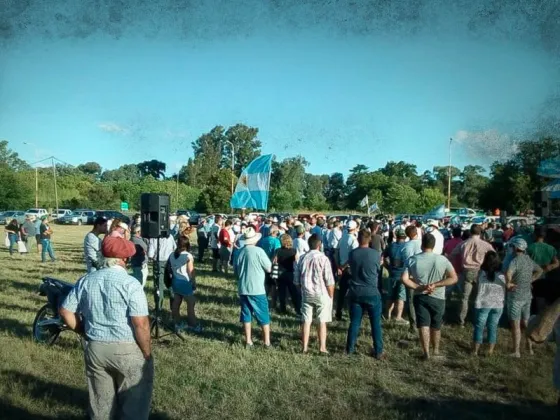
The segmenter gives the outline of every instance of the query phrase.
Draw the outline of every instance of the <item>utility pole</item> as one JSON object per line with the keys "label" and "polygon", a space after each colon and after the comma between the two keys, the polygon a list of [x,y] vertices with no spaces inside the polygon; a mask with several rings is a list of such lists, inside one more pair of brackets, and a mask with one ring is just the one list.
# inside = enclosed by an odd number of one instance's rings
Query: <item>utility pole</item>
{"label": "utility pole", "polygon": [[453,139],[451,138],[450,137],[449,144],[449,153],[448,174],[448,181],[447,202],[447,208],[450,209],[451,205],[451,147]]}
{"label": "utility pole", "polygon": [[55,158],[51,156],[53,172],[54,184],[55,198],[55,202],[57,213],[58,216],[59,205],[58,207],[58,199],[57,184],[56,173]]}
{"label": "utility pole", "polygon": [[[35,166],[35,208],[38,208],[38,168],[39,167]],[[28,146],[32,146],[34,150],[34,156],[36,162],[38,159],[38,152],[35,144],[30,142],[24,142],[22,143]]]}
{"label": "utility pole", "polygon": [[232,154],[231,161],[231,193],[233,196],[234,190],[234,175],[235,155],[235,148],[234,144],[230,141],[227,140],[225,141],[231,145],[231,156]]}

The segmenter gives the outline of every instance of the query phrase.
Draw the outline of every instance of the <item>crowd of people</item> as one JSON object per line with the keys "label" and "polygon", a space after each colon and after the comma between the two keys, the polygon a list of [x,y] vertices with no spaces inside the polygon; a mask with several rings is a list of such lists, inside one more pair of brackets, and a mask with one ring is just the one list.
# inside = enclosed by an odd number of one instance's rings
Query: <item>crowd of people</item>
{"label": "crowd of people", "polygon": [[30,253],[34,247],[41,256],[42,263],[47,262],[47,253],[52,263],[56,261],[55,255],[51,241],[51,236],[53,232],[50,226],[48,216],[42,216],[40,219],[33,215],[26,215],[23,223],[18,223],[17,219],[14,218],[7,222],[5,227],[6,239],[6,245],[12,258],[16,254],[23,256]]}
{"label": "crowd of people", "polygon": [[[203,263],[207,249],[210,249],[211,270],[237,282],[240,318],[246,349],[253,348],[252,320],[260,325],[263,348],[271,348],[271,310],[287,314],[289,302],[301,326],[301,351],[308,354],[312,323],[316,320],[319,354],[328,355],[328,325],[335,319],[341,323],[348,316],[346,353],[355,354],[363,316],[367,314],[371,327],[372,357],[381,360],[388,358],[383,343],[383,326],[387,323],[417,331],[423,358],[427,360],[442,358],[440,338],[448,297],[457,295],[460,303],[455,313],[446,313],[462,328],[470,319],[473,324],[472,355],[479,356],[486,332],[487,354],[492,356],[497,341],[498,325],[505,307],[512,335],[511,357],[522,357],[523,330],[527,327],[531,314],[545,309],[550,300],[546,293],[535,296],[537,303],[532,306],[533,292],[559,264],[555,249],[544,242],[545,234],[539,230],[533,232],[525,225],[504,240],[507,227],[500,236],[493,225],[473,225],[467,233],[456,226],[445,226],[436,220],[419,221],[327,220],[312,217],[308,220],[245,217],[232,220],[218,216],[205,219],[196,228],[198,258],[193,257],[190,241],[196,231],[184,217],[177,217],[167,238],[142,238],[139,217],[134,218],[130,227],[121,221],[98,219],[83,241],[87,275],[81,278],[62,306],[61,315],[68,326],[86,335],[86,368],[90,393],[90,411],[101,418],[111,410],[125,412],[135,418],[147,418],[153,381],[153,372],[147,300],[144,292],[150,260],[155,264],[154,287],[158,306],[164,308],[167,295],[175,331],[199,333],[203,330],[195,314],[196,292],[196,265]],[[180,308],[183,301],[187,304],[186,322],[182,322]],[[131,343],[125,355],[117,349],[120,343]],[[128,395],[115,403],[115,395]],[[527,353],[533,352],[527,339]],[[144,393],[141,401],[136,392]]]}

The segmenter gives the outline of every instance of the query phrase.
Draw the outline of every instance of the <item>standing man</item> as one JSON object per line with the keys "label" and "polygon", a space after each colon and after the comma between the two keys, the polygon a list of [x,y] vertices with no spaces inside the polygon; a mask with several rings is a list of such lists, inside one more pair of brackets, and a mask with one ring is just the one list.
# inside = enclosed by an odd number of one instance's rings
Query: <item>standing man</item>
{"label": "standing man", "polygon": [[349,284],[349,290],[350,304],[349,308],[350,316],[350,324],[348,332],[346,350],[348,354],[354,353],[364,311],[368,314],[370,320],[372,341],[373,340],[372,356],[379,360],[385,359],[385,354],[383,350],[383,338],[381,324],[382,311],[383,305],[378,285],[379,275],[381,268],[381,253],[374,249],[370,248],[371,232],[367,229],[361,229],[358,235],[359,248],[350,252],[348,263],[350,267],[351,277]]}
{"label": "standing man", "polygon": [[368,223],[368,228],[371,233],[371,239],[370,248],[377,250],[380,254],[385,250],[385,244],[382,236],[380,233],[380,225],[377,221],[373,221]]}
{"label": "standing man", "polygon": [[202,218],[200,222],[199,226],[197,226],[197,233],[198,255],[198,263],[202,263],[203,261],[205,251],[208,247],[209,230],[207,224],[206,219]]}
{"label": "standing man", "polygon": [[402,281],[404,285],[414,291],[414,303],[416,318],[416,325],[418,329],[420,342],[425,360],[429,359],[432,355],[436,357],[440,356],[440,350],[441,326],[445,309],[445,287],[451,286],[457,282],[457,276],[450,261],[445,257],[433,252],[436,242],[435,237],[431,234],[426,234],[422,239],[422,253],[411,257],[402,276]]}
{"label": "standing man", "polygon": [[31,252],[32,245],[35,240],[35,235],[36,231],[34,221],[36,217],[32,215],[30,216],[26,216],[25,222],[22,225],[20,231],[22,240],[25,244],[27,250],[27,254]]}
{"label": "standing man", "polygon": [[455,248],[451,254],[452,260],[458,256],[462,262],[462,270],[459,285],[462,295],[462,302],[460,307],[459,320],[460,327],[464,327],[469,308],[469,299],[476,285],[480,268],[484,260],[486,253],[494,250],[491,244],[485,241],[481,238],[482,230],[480,226],[475,224],[470,228],[471,237]]}
{"label": "standing man", "polygon": [[37,248],[37,253],[41,254],[42,252],[40,229],[42,224],[42,222],[41,218],[35,218],[34,222],[35,232],[35,237]]}
{"label": "standing man", "polygon": [[443,235],[439,230],[439,221],[432,219],[427,221],[428,228],[427,228],[426,232],[432,234],[436,241],[435,247],[433,252],[441,256],[443,253],[445,239]]}
{"label": "standing man", "polygon": [[234,272],[238,279],[238,290],[241,308],[240,322],[243,324],[246,348],[250,348],[253,346],[251,325],[253,315],[262,328],[263,340],[265,347],[270,347],[270,319],[268,303],[265,287],[265,275],[271,272],[272,266],[271,262],[264,251],[256,245],[261,238],[261,234],[256,232],[254,228],[247,227],[241,239],[244,245],[237,258],[237,262],[234,267]]}
{"label": "standing man", "polygon": [[387,320],[391,322],[393,313],[395,311],[394,323],[401,325],[409,325],[409,322],[402,318],[405,303],[407,299],[406,289],[401,280],[402,274],[404,270],[404,263],[402,259],[402,250],[405,246],[407,237],[405,231],[399,228],[395,232],[396,241],[392,243],[386,250],[385,263],[390,275],[389,280]]}
{"label": "standing man", "polygon": [[218,269],[220,261],[220,254],[219,252],[220,246],[218,238],[222,225],[222,218],[220,215],[216,215],[210,231],[209,238],[209,245],[212,250],[212,259],[213,257],[212,266],[212,272],[218,272]]}
{"label": "standing man", "polygon": [[231,258],[233,247],[234,238],[232,228],[232,220],[226,220],[224,224],[222,229],[218,232],[219,251],[220,261],[220,269],[227,275],[229,271],[229,265]]}
{"label": "standing man", "polygon": [[40,233],[41,245],[42,248],[41,253],[42,262],[45,263],[46,261],[46,253],[48,252],[50,258],[52,262],[55,262],[56,260],[54,252],[52,248],[51,239],[52,233],[53,233],[48,223],[48,216],[43,216],[41,219]]}
{"label": "standing man", "polygon": [[[150,238],[148,245],[148,258],[151,260],[155,260],[158,265],[159,272],[157,278],[154,276],[154,290],[159,292],[158,302],[161,309],[163,309],[164,293],[166,289],[169,291],[170,299],[170,309],[174,298],[172,289],[167,289],[165,285],[165,268],[170,255],[176,250],[176,243],[173,237],[170,235],[166,238]],[[158,241],[159,239],[159,255],[156,255],[157,249]]]}
{"label": "standing man", "polygon": [[84,257],[86,265],[87,273],[90,273],[99,270],[101,267],[101,240],[99,236],[107,233],[107,220],[103,217],[97,217],[94,222],[93,229],[84,237]]}
{"label": "standing man", "polygon": [[148,419],[153,387],[154,369],[151,351],[150,326],[147,301],[141,285],[126,272],[126,260],[135,254],[135,246],[125,238],[110,237],[105,239],[102,246],[102,252],[108,267],[88,274],[78,281],[61,306],[60,314],[67,327],[85,336],[85,356],[86,374],[89,392],[89,414],[91,419]]}
{"label": "standing man", "polygon": [[[408,238],[401,250],[401,260],[404,268],[406,268],[410,260],[410,258],[422,252],[421,245],[421,241],[418,234],[418,228],[412,224],[405,228],[405,233]],[[410,326],[410,331],[413,332],[416,324],[416,318],[413,300],[414,294],[414,290],[406,288],[406,294],[407,308]]]}
{"label": "standing man", "polygon": [[332,228],[326,233],[325,254],[328,256],[330,261],[333,268],[333,274],[336,274],[336,264],[335,255],[339,245],[339,242],[342,236],[342,231],[340,228],[340,223],[337,219],[332,222]]}
{"label": "standing man", "polygon": [[335,283],[331,265],[329,259],[320,251],[321,245],[321,241],[320,236],[313,234],[309,239],[309,243],[310,251],[301,257],[296,266],[294,276],[294,284],[301,290],[302,302],[301,308],[302,316],[302,339],[303,353],[307,353],[311,326],[313,319],[314,311],[318,324],[318,334],[321,354],[329,354],[326,347],[327,331],[327,323],[332,322],[332,311]]}
{"label": "standing man", "polygon": [[356,221],[352,220],[348,222],[347,231],[344,232],[338,244],[338,260],[337,264],[338,268],[339,286],[337,298],[336,313],[337,322],[342,320],[342,314],[347,292],[349,287],[350,273],[348,269],[348,260],[350,252],[358,247],[358,243],[356,235],[356,231],[358,226]]}

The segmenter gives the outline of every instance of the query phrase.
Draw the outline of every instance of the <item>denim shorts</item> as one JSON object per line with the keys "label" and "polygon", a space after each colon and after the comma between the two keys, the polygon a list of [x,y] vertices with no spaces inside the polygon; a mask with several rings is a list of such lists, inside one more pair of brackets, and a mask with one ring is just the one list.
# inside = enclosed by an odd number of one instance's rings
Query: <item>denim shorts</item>
{"label": "denim shorts", "polygon": [[253,315],[260,326],[269,325],[270,323],[270,317],[267,297],[264,293],[263,295],[240,295],[240,303],[241,307],[240,322],[245,323],[251,323]]}
{"label": "denim shorts", "polygon": [[521,321],[519,320],[528,321],[530,316],[531,303],[532,299],[519,299],[507,298],[507,314],[510,321]]}
{"label": "denim shorts", "polygon": [[193,289],[192,284],[191,282],[183,279],[180,279],[174,278],[172,282],[172,289],[174,294],[179,295],[185,297],[192,296],[194,293]]}
{"label": "denim shorts", "polygon": [[414,296],[413,303],[416,314],[416,320],[417,328],[428,327],[437,330],[441,329],[443,318],[445,311],[445,305],[446,301],[444,299],[440,299],[427,295],[419,294]]}

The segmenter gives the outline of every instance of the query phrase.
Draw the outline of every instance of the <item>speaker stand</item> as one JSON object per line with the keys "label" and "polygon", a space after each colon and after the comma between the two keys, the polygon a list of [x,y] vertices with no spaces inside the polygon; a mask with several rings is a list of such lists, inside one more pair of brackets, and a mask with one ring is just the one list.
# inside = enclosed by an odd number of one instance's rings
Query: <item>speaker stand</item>
{"label": "speaker stand", "polygon": [[[157,241],[156,254],[153,260],[153,278],[154,290],[155,312],[150,315],[150,334],[153,339],[157,340],[170,335],[174,335],[183,341],[186,339],[178,332],[177,332],[173,326],[163,322],[161,314],[159,285],[160,273],[159,259],[160,249],[160,239],[158,236]],[[161,334],[161,330],[165,329],[169,331],[167,334]]]}

